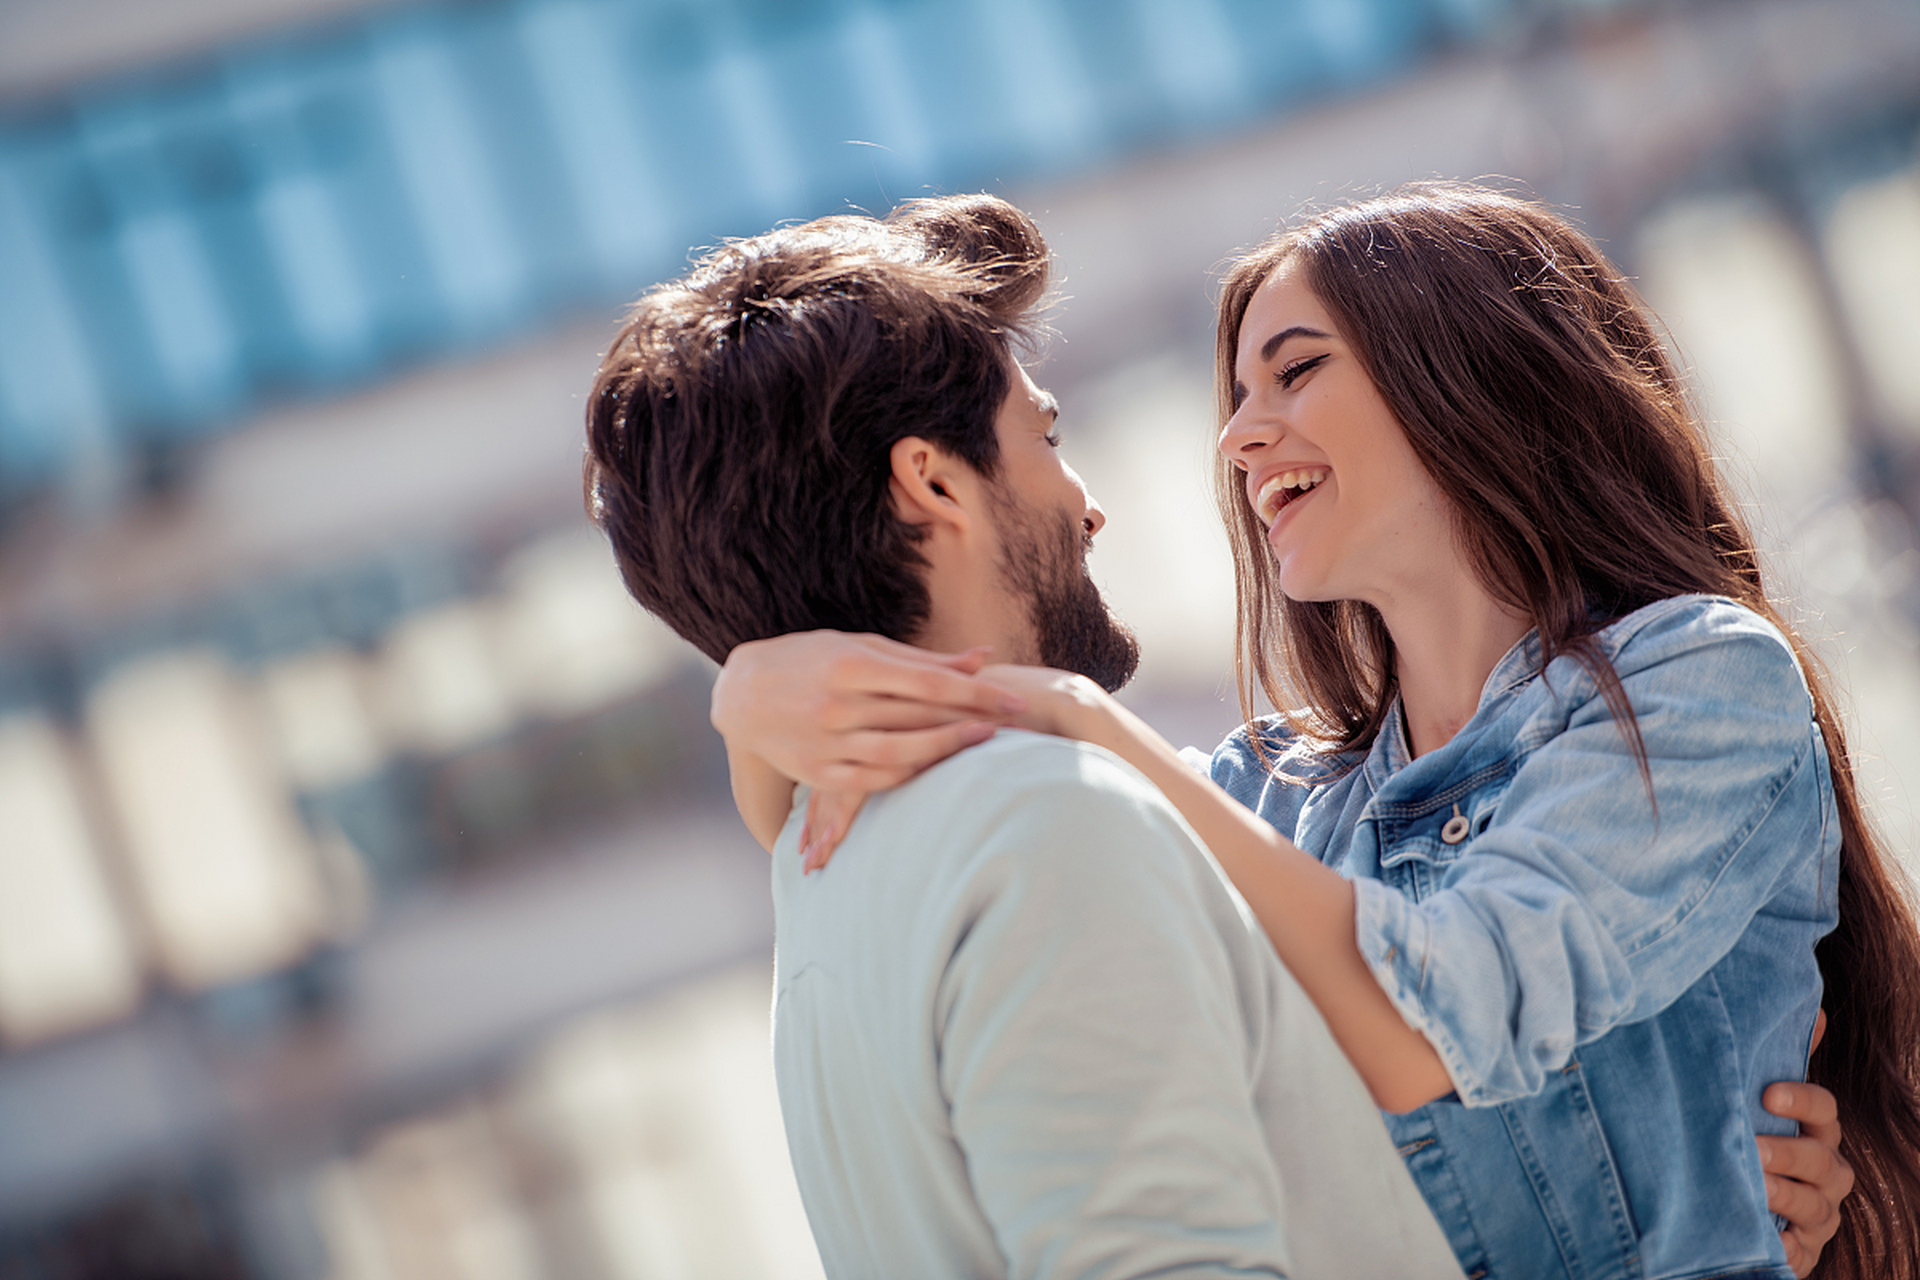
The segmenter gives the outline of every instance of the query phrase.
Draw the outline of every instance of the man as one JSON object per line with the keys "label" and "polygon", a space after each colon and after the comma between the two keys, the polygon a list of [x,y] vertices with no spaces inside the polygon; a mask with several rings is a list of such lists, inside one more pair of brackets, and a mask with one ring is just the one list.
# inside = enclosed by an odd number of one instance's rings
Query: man
{"label": "man", "polygon": [[[1355,1073],[1183,821],[1145,780],[1097,747],[1010,731],[871,801],[825,875],[803,877],[792,820],[776,848],[776,1067],[796,1173],[824,1262],[834,1276],[1459,1276],[1459,1271]],[[1046,289],[1047,249],[1029,219],[990,196],[911,202],[886,220],[834,217],[727,246],[643,299],[602,367],[589,411],[589,498],[634,596],[717,661],[742,642],[820,627],[871,632],[946,652],[990,645],[998,658],[1073,668],[1113,689],[1130,677],[1138,654],[1085,573],[1084,552],[1105,518],[1058,455],[1054,405],[1012,358]]]}

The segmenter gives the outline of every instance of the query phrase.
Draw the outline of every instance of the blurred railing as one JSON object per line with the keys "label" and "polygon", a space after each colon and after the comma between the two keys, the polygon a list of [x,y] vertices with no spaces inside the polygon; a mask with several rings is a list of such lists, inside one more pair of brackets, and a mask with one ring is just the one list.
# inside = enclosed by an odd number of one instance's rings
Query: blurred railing
{"label": "blurred railing", "polygon": [[[127,1012],[151,977],[188,992],[218,989],[282,969],[358,930],[373,898],[403,891],[424,877],[453,875],[615,806],[715,791],[724,773],[705,721],[707,675],[694,653],[626,598],[597,535],[585,529],[536,541],[484,570],[447,555],[420,554],[236,593],[32,664],[15,663],[16,699],[0,698],[0,812],[10,819],[0,866],[0,1045],[19,1045]],[[73,714],[61,717],[45,693],[57,687]]]}

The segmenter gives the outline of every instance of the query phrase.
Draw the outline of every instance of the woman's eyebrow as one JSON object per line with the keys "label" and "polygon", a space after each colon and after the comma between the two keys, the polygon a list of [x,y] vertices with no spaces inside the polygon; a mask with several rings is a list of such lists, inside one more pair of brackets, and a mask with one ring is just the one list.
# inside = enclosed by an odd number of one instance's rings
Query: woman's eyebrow
{"label": "woman's eyebrow", "polygon": [[1310,327],[1297,325],[1287,328],[1269,337],[1260,349],[1260,357],[1263,362],[1271,360],[1282,345],[1289,340],[1298,337],[1304,337],[1325,339],[1332,335]]}

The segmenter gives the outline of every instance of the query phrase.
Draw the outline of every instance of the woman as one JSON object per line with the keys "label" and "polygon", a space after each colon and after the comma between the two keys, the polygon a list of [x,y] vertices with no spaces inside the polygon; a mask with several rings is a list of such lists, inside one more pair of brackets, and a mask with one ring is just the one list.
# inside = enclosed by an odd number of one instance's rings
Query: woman
{"label": "woman", "polygon": [[[1591,243],[1543,208],[1475,187],[1428,186],[1327,213],[1245,255],[1227,276],[1220,312],[1222,499],[1238,566],[1241,694],[1306,709],[1250,725],[1214,754],[1212,785],[1183,767],[1163,741],[1083,680],[997,670],[1031,702],[1023,724],[1107,745],[1161,786],[1215,852],[1382,1107],[1469,1275],[1785,1276],[1819,1240],[1795,1227],[1775,1238],[1751,1134],[1783,1131],[1756,1104],[1763,1084],[1806,1067],[1825,973],[1834,1034],[1811,1065],[1848,1117],[1845,1150],[1869,1192],[1851,1202],[1828,1265],[1838,1274],[1918,1275],[1920,972],[1912,919],[1858,810],[1840,731],[1810,658],[1764,596],[1758,563],[1646,314]],[[750,647],[716,688],[715,724],[791,776],[835,786],[872,777],[843,767],[847,744],[797,759],[777,741],[793,727],[800,638]],[[851,757],[924,764],[939,713],[892,702],[853,725]],[[921,730],[877,748],[867,727]]]}

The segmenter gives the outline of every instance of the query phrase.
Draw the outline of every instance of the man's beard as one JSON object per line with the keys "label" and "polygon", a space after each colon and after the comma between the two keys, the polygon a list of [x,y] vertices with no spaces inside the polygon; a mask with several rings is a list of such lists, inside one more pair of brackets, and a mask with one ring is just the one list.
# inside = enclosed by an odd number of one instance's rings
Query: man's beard
{"label": "man's beard", "polygon": [[1027,602],[1040,664],[1085,675],[1112,693],[1127,684],[1140,661],[1138,643],[1132,632],[1111,613],[1085,566],[1091,538],[1063,511],[1056,525],[1047,515],[997,495],[995,501],[1002,544],[999,569],[1008,588]]}

